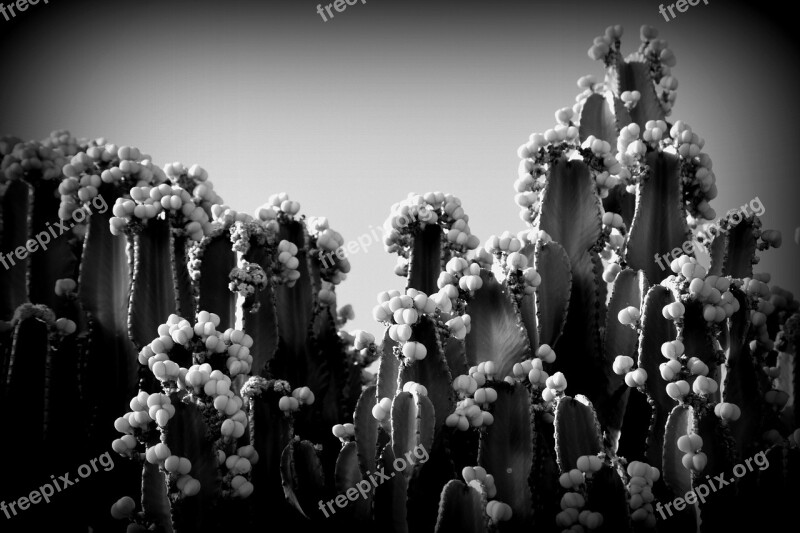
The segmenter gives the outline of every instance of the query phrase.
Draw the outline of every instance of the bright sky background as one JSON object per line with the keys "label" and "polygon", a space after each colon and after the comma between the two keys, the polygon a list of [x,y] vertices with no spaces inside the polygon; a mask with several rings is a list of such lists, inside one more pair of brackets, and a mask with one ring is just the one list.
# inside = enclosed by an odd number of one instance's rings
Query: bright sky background
{"label": "bright sky background", "polygon": [[[412,192],[439,190],[459,196],[482,243],[492,234],[523,229],[513,197],[518,161],[515,150],[531,133],[553,127],[555,109],[574,103],[577,77],[590,73],[602,77],[602,66],[585,55],[594,37],[610,24],[624,24],[623,48],[629,52],[638,48],[638,27],[644,23],[656,26],[678,56],[679,97],[671,120],[683,119],[707,140],[706,149],[713,159],[721,195],[711,204],[721,214],[758,196],[765,206],[764,225],[784,232],[784,248],[767,253],[758,270],[772,272],[778,283],[800,294],[800,248],[792,238],[800,219],[793,201],[799,199],[792,159],[797,130],[789,117],[799,116],[795,95],[796,59],[788,31],[775,25],[761,9],[718,0],[692,7],[670,23],[663,20],[656,1],[418,2],[375,0],[359,3],[323,23],[313,1],[71,1],[53,0],[33,6],[9,23],[0,18],[3,80],[0,84],[0,133],[43,139],[52,129],[66,128],[79,136],[104,136],[112,142],[139,147],[161,165],[175,160],[205,166],[219,193],[232,208],[251,213],[273,193],[285,191],[302,205],[301,214],[326,217],[350,241],[381,226],[392,204]],[[382,328],[370,319],[377,292],[405,286],[393,273],[395,259],[376,243],[350,257],[353,267],[350,278],[339,288],[339,304],[353,303],[357,317],[348,329],[362,328],[381,336]]]}

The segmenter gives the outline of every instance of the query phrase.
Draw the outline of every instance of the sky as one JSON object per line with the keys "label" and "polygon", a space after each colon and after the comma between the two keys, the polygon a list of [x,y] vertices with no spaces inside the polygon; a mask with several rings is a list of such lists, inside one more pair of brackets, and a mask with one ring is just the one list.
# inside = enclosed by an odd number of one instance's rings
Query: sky
{"label": "sky", "polygon": [[[273,193],[287,192],[307,216],[325,216],[347,242],[380,228],[392,205],[412,192],[443,191],[460,197],[474,233],[484,242],[491,234],[525,229],[513,200],[518,161],[516,150],[532,133],[553,127],[555,110],[574,103],[577,79],[587,73],[602,78],[602,65],[586,56],[593,39],[610,24],[624,25],[623,52],[636,50],[640,24],[655,25],[679,58],[673,72],[681,84],[670,121],[682,119],[704,138],[718,179],[719,195],[711,204],[720,214],[757,198],[765,205],[764,227],[783,231],[783,248],[766,252],[755,271],[772,273],[774,281],[800,295],[800,247],[794,241],[794,229],[799,226],[797,177],[791,164],[798,104],[794,95],[797,64],[791,32],[777,6],[709,0],[666,22],[656,1],[413,1],[360,0],[326,21],[317,13],[317,2],[302,0],[241,1],[191,1],[43,0],[7,21],[0,15],[1,80],[0,85],[0,133],[39,140],[55,129],[68,129],[78,137],[104,137],[114,143],[139,147],[160,165],[175,161],[204,166],[227,205],[250,214]],[[406,286],[393,272],[396,258],[370,237],[370,244],[350,256],[352,274],[337,290],[340,304],[352,303],[357,317],[346,328],[365,329],[381,337],[383,328],[370,317],[377,292]]]}

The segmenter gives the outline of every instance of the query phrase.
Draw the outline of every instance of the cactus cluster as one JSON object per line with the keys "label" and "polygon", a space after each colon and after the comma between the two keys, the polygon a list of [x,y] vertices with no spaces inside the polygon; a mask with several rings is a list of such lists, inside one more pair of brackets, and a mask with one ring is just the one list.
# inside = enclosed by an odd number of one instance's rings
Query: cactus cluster
{"label": "cactus cluster", "polygon": [[[756,215],[723,218],[711,243],[709,267],[684,253],[662,271],[652,258],[680,247],[703,221],[714,219],[715,175],[702,138],[682,121],[668,122],[676,95],[675,55],[652,27],[642,27],[639,51],[621,55],[622,28],[614,25],[594,40],[588,54],[605,65],[604,82],[582,76],[575,105],[556,111],[557,125],[522,144],[515,199],[527,229],[488,238],[482,247],[457,196],[441,193],[412,194],[393,206],[386,222],[386,251],[398,254],[397,274],[406,278],[405,289],[380,293],[372,316],[386,327],[381,342],[365,331],[344,331],[353,308],[336,308],[335,287],[345,279],[351,264],[331,254],[344,242],[324,218],[299,216],[300,204],[277,193],[251,217],[225,206],[202,168],[173,163],[160,168],[138,149],[54,132],[45,142],[0,141],[3,251],[16,249],[51,222],[72,221],[68,234],[0,274],[0,359],[3,363],[2,395],[12,401],[26,397],[26,409],[12,412],[11,422],[35,455],[61,445],[59,459],[45,463],[69,465],[70,455],[110,446],[120,457],[112,496],[94,487],[73,495],[107,503],[75,514],[65,504],[58,521],[105,531],[199,532],[263,526],[317,529],[338,522],[366,531],[599,531],[714,531],[747,525],[778,527],[800,491],[800,425],[794,408],[800,323],[799,302],[754,269],[760,251],[781,245],[778,232],[763,230]],[[685,505],[667,506],[734,472],[730,485]],[[41,465],[12,464],[12,475],[48,477]],[[762,468],[740,476],[735,469],[759,453],[766,459]],[[98,195],[113,209],[75,217]],[[6,458],[18,444],[2,441]],[[365,371],[377,359],[377,375]]]}

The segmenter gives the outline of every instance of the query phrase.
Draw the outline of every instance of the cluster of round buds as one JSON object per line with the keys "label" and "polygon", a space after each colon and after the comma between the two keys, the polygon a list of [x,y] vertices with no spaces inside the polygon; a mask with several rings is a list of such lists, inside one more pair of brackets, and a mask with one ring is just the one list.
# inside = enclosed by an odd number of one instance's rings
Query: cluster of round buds
{"label": "cluster of round buds", "polygon": [[635,123],[631,123],[621,129],[617,142],[617,151],[616,158],[622,167],[618,175],[624,180],[630,179],[630,171],[624,167],[634,167],[640,162],[647,151],[647,146],[644,141],[639,138],[641,132],[639,126]]}
{"label": "cluster of round buds", "polygon": [[690,160],[699,156],[705,143],[704,139],[698,136],[686,122],[679,120],[668,130],[674,146],[678,154],[685,159]]}
{"label": "cluster of round buds", "polygon": [[643,25],[640,30],[640,37],[643,43],[643,51],[651,61],[659,61],[669,68],[676,66],[676,60],[674,55],[670,50],[666,41],[657,38],[658,30],[648,25]]}
{"label": "cluster of round buds", "polygon": [[670,130],[666,122],[662,120],[648,120],[646,123],[641,135],[643,141],[655,149],[664,138],[668,135]]}
{"label": "cluster of round buds", "polygon": [[[583,91],[575,97],[575,103],[571,108],[574,117],[581,117],[586,100],[592,95],[596,93],[602,94],[605,88],[605,83],[598,83],[597,79],[591,75],[583,75],[577,81],[577,86]],[[557,113],[557,120],[560,124],[577,126],[579,121],[574,121],[570,124],[565,123],[560,120]]]}
{"label": "cluster of round buds", "polygon": [[523,221],[531,223],[534,215],[539,209],[540,194],[539,191],[544,188],[546,181],[546,177],[543,168],[535,162],[532,158],[528,157],[521,160],[519,168],[519,176],[514,184],[514,188],[517,194],[515,196],[515,202],[521,207],[520,216]]}
{"label": "cluster of round buds", "polygon": [[612,153],[612,147],[608,142],[591,135],[585,139],[581,145],[584,161],[592,168],[600,195],[603,198],[607,196],[608,190],[619,184],[619,180],[616,176],[622,171],[622,166]]}
{"label": "cluster of round buds", "polygon": [[276,233],[279,229],[279,223],[277,219],[278,213],[272,205],[268,204],[264,204],[256,209],[254,215],[254,220],[258,221],[264,230],[269,233]]}
{"label": "cluster of round buds", "polygon": [[502,521],[509,521],[513,515],[512,508],[506,503],[495,500],[487,501],[486,509],[486,513],[493,522],[497,524]]}
{"label": "cluster of round buds", "polygon": [[741,411],[739,407],[733,403],[721,402],[716,404],[714,408],[714,414],[724,421],[735,421],[739,419],[741,415]]}
{"label": "cluster of round buds", "polygon": [[47,138],[41,141],[42,146],[58,151],[67,156],[71,156],[88,147],[93,146],[103,146],[107,144],[107,140],[103,137],[99,137],[93,140],[85,138],[76,138],[68,130],[64,129],[51,131]]}
{"label": "cluster of round buds", "polygon": [[[758,245],[759,250],[765,250],[771,247],[776,248],[780,248],[782,244],[782,233],[778,230],[763,230],[760,235],[760,240],[763,242]],[[768,274],[765,275],[769,276]]]}
{"label": "cluster of round buds", "polygon": [[[566,492],[562,497],[560,504],[562,511],[556,515],[556,524],[560,527],[569,532],[577,532],[586,530],[594,530],[600,528],[603,523],[603,516],[600,512],[595,512],[585,509],[586,501],[584,497],[581,493],[577,492]],[[582,475],[579,470],[577,474]]]}
{"label": "cluster of round buds", "polygon": [[187,188],[192,189],[193,198],[199,203],[204,202],[211,204],[218,204],[222,203],[222,199],[217,195],[213,188],[213,183],[208,180],[208,172],[199,165],[195,164],[188,168],[180,162],[174,162],[164,166],[164,172],[168,179],[173,183],[178,183]]}
{"label": "cluster of round buds", "polygon": [[384,242],[387,252],[400,252],[402,256],[407,256],[408,237],[416,226],[423,228],[429,224],[440,224],[450,248],[463,252],[477,248],[479,244],[478,236],[473,235],[469,226],[469,218],[464,211],[459,198],[452,195],[439,192],[429,192],[422,195],[411,193],[404,201],[396,203],[392,206],[390,215],[384,225],[386,232]]}
{"label": "cluster of round buds", "polygon": [[493,416],[490,412],[482,410],[480,405],[473,399],[469,398],[465,398],[457,403],[455,411],[446,418],[445,422],[448,427],[453,427],[457,428],[461,431],[465,431],[472,427],[478,428],[484,426],[488,426],[492,424],[494,420]]}
{"label": "cluster of round buds", "polygon": [[630,356],[624,355],[618,355],[615,359],[612,365],[612,370],[618,375],[624,375],[625,382],[628,387],[635,388],[642,387],[646,383],[648,375],[644,368],[633,368],[634,364],[634,360]]}
{"label": "cluster of round buds", "polygon": [[496,376],[497,370],[496,364],[492,361],[485,361],[469,368],[468,373],[476,382],[478,387],[483,387],[487,379],[491,380],[499,378]]}
{"label": "cluster of round buds", "polygon": [[478,466],[473,467],[467,466],[463,468],[461,473],[462,477],[467,484],[480,492],[485,492],[488,498],[495,498],[497,491],[494,477],[486,472],[485,468]]}
{"label": "cluster of round buds", "polygon": [[63,336],[67,336],[71,335],[77,331],[77,327],[75,322],[67,318],[61,318],[57,319],[55,323],[56,330]]}
{"label": "cluster of round buds", "polygon": [[[602,460],[597,456],[586,456],[579,457],[577,467],[560,475],[559,484],[570,492],[566,492],[562,497],[561,504],[562,511],[557,514],[556,521],[558,526],[565,528],[579,524],[586,526],[589,511],[580,511],[585,505],[585,500],[582,491],[587,479],[591,478],[593,474],[602,468]],[[601,524],[603,516],[598,516]]]}
{"label": "cluster of round buds", "polygon": [[556,354],[554,350],[550,346],[550,345],[545,343],[540,345],[536,353],[536,357],[545,363],[553,363],[556,359]]}
{"label": "cluster of round buds", "polygon": [[[702,151],[705,141],[694,132],[688,124],[679,120],[669,129],[669,138],[665,138],[662,143],[664,147],[675,151],[689,165],[684,165],[684,198],[691,216],[694,219],[714,220],[716,216],[715,210],[707,203],[717,197],[716,177],[712,169],[713,163],[710,157]],[[661,81],[677,88],[677,83],[672,76],[667,76]]]}
{"label": "cluster of round buds", "polygon": [[645,369],[640,367],[634,370],[625,373],[625,382],[628,387],[635,388],[642,387],[646,383],[648,375]]}
{"label": "cluster of round buds", "polygon": [[546,130],[543,134],[539,133],[535,133],[530,136],[528,142],[520,146],[518,150],[518,156],[522,159],[532,159],[535,165],[545,165],[550,163],[550,156],[545,149],[552,147],[555,153],[569,151],[576,149],[580,144],[579,129],[574,126],[568,126],[560,124],[551,129]]}
{"label": "cluster of round buds", "polygon": [[506,230],[501,236],[492,235],[487,240],[484,247],[486,251],[499,257],[502,255],[507,256],[513,253],[519,252],[523,246],[521,240]]}
{"label": "cluster of round buds", "polygon": [[353,439],[355,435],[354,424],[350,423],[345,424],[337,424],[332,427],[332,431],[333,435],[339,439],[343,444]]}
{"label": "cluster of round buds", "polygon": [[621,215],[611,212],[605,212],[602,217],[602,223],[609,231],[616,230],[625,230],[625,225]]}
{"label": "cluster of round buds", "polygon": [[76,209],[80,208],[79,203],[86,203],[98,195],[101,184],[118,184],[123,181],[135,186],[157,185],[164,183],[167,179],[163,171],[152,163],[149,156],[142,154],[137,148],[107,144],[103,147],[99,146],[88,147],[86,151],[78,153],[71,158],[70,162],[63,166],[62,171],[66,179],[60,184],[61,204],[59,211],[59,217],[64,220],[70,219]]}
{"label": "cluster of round buds", "polygon": [[597,472],[602,466],[602,461],[598,456],[581,456],[581,465],[585,468],[574,468],[561,474],[559,478],[559,483],[564,489],[571,490],[579,489],[585,482],[584,474]]}
{"label": "cluster of round buds", "polygon": [[619,25],[608,26],[604,34],[595,38],[593,44],[588,50],[588,54],[591,59],[607,61],[610,54],[619,50],[619,40],[623,33],[623,27]]}
{"label": "cluster of round buds", "polygon": [[471,328],[471,316],[466,313],[460,316],[457,316],[445,322],[446,327],[450,330],[451,335],[458,340],[463,340],[469,332]]}
{"label": "cluster of round buds", "polygon": [[409,361],[415,361],[424,359],[427,355],[427,348],[423,343],[417,342],[406,342],[402,345],[401,352],[405,358]]}
{"label": "cluster of round buds", "polygon": [[638,461],[631,461],[627,467],[627,472],[630,477],[627,486],[628,492],[630,496],[628,504],[631,510],[631,520],[637,523],[642,523],[645,527],[650,528],[655,527],[656,521],[652,504],[654,497],[652,490],[653,485],[660,477],[660,472],[657,468],[650,466],[646,463]]}
{"label": "cluster of round buds", "polygon": [[331,307],[335,308],[337,300],[334,285],[325,279],[322,279],[320,288],[317,294],[319,305],[323,307]]}
{"label": "cluster of round buds", "polygon": [[636,107],[641,98],[641,93],[637,89],[632,91],[623,91],[620,95],[620,99],[625,107],[630,110]]}
{"label": "cluster of round buds", "polygon": [[[167,423],[175,414],[175,408],[172,404],[170,397],[168,395],[160,393],[153,393],[148,396],[145,405],[149,418],[155,421],[160,428],[166,427]],[[126,432],[120,430],[125,428],[124,423],[124,418],[119,418],[115,423],[115,427],[119,430],[124,433]],[[121,426],[117,428],[117,422]],[[145,419],[140,415],[141,420]],[[133,408],[133,401],[131,405]]]}
{"label": "cluster of round buds", "polygon": [[[39,142],[21,142],[11,141],[14,145],[6,155],[2,157],[2,164],[1,168],[6,179],[13,180],[26,178],[30,179],[31,173],[36,172],[45,180],[58,179],[62,174],[62,167],[68,162],[67,153],[59,147],[51,147]],[[0,149],[0,157],[4,151]]]}
{"label": "cluster of round buds", "polygon": [[472,397],[475,403],[484,406],[495,402],[497,398],[497,393],[495,389],[489,388],[479,387],[477,381],[474,377],[467,375],[461,375],[454,379],[452,386],[458,394],[460,398]]}
{"label": "cluster of round buds", "polygon": [[268,200],[267,205],[270,205],[280,213],[284,214],[285,216],[292,217],[298,213],[301,207],[299,203],[295,201],[291,201],[287,193],[283,192],[281,193],[271,195]]}
{"label": "cluster of round buds", "polygon": [[[683,344],[679,339],[662,343],[661,352],[664,357],[668,359],[667,363],[662,363],[659,368],[662,378],[666,381],[672,381],[679,377],[682,369],[682,366],[679,358],[684,355],[685,348]],[[679,399],[688,394],[689,390],[688,382],[682,379],[674,383],[667,384],[667,391],[673,399]],[[695,369],[701,370],[700,366]],[[697,358],[691,358],[692,361]]]}
{"label": "cluster of round buds", "polygon": [[231,491],[230,495],[235,498],[239,498],[243,499],[249,497],[255,488],[246,476],[252,471],[253,465],[258,464],[259,456],[253,445],[246,445],[237,449],[236,453],[226,457],[223,451],[218,450],[220,465],[224,464],[230,476],[230,485]]}
{"label": "cluster of round buds", "polygon": [[[406,343],[412,335],[412,326],[417,323],[422,315],[433,313],[436,307],[436,302],[424,293],[413,289],[407,289],[406,294],[402,294],[398,291],[386,291],[378,294],[378,304],[373,310],[373,316],[377,321],[390,324],[388,333],[391,339],[399,343]],[[413,353],[423,352],[415,347]]]}
{"label": "cluster of round buds", "polygon": [[629,372],[633,368],[634,364],[634,360],[630,356],[624,355],[617,355],[612,365],[612,369],[616,375],[623,375]]}
{"label": "cluster of round buds", "polygon": [[168,446],[162,442],[148,448],[145,457],[148,463],[155,465],[162,465],[166,471],[177,476],[177,481],[176,485],[179,491],[185,496],[190,497],[196,495],[200,490],[200,482],[188,474],[192,469],[192,463],[186,458],[173,455]]}
{"label": "cluster of round buds", "polygon": [[706,454],[700,451],[703,445],[703,440],[698,434],[692,433],[693,434],[684,435],[678,438],[677,445],[678,449],[685,454],[682,459],[682,463],[685,468],[695,472],[702,472],[707,463],[707,458]]}
{"label": "cluster of round buds", "polygon": [[[572,152],[578,148],[580,144],[579,129],[574,125],[569,125],[564,121],[568,113],[564,111],[564,116],[556,119],[561,123],[543,133],[535,133],[531,134],[528,141],[519,147],[517,153],[521,160],[519,166],[518,177],[514,185],[516,192],[515,201],[521,207],[520,218],[527,223],[532,223],[538,214],[540,203],[540,191],[544,188],[546,181],[546,171],[552,161],[559,158],[564,154]],[[574,115],[580,111],[573,111]]]}
{"label": "cluster of round buds", "polygon": [[[147,446],[145,457],[147,462],[154,465],[159,465],[164,463],[169,457],[174,457],[169,447],[165,443],[161,442],[148,447]],[[189,471],[191,467],[191,464],[189,464]]]}
{"label": "cluster of round buds", "polygon": [[601,469],[603,463],[601,458],[595,455],[586,455],[578,457],[576,464],[578,470],[588,477]]}
{"label": "cluster of round buds", "polygon": [[[145,428],[152,421],[156,421],[159,427],[165,427],[167,423],[175,414],[175,408],[172,404],[169,396],[161,393],[155,393],[151,394],[141,391],[138,396],[131,400],[130,405],[132,412],[118,419],[115,423],[115,428],[122,433],[126,433],[136,428]],[[128,427],[125,426],[124,422],[127,418]]]}
{"label": "cluster of round buds", "polygon": [[348,258],[338,251],[344,246],[344,240],[342,235],[330,228],[327,217],[313,217],[306,220],[307,227],[310,235],[314,240],[322,266],[321,273],[324,279],[336,285],[345,279],[352,268]]}
{"label": "cluster of round buds", "polygon": [[527,378],[533,387],[544,387],[548,378],[551,376],[543,369],[543,360],[539,358],[536,358],[515,364],[512,369],[514,377],[521,379]]}
{"label": "cluster of round buds", "polygon": [[211,206],[212,222],[212,227],[229,227],[236,222],[253,222],[253,217],[245,213],[240,213],[224,204],[214,204]]}
{"label": "cluster of round buds", "polygon": [[169,359],[167,352],[173,348],[174,344],[186,344],[193,336],[194,332],[189,322],[173,314],[168,319],[167,323],[160,325],[158,329],[159,337],[154,340],[140,351],[138,357],[139,364],[148,365],[151,370],[156,362],[168,361]]}
{"label": "cluster of round buds", "polygon": [[767,284],[757,279],[744,278],[742,288],[748,296],[757,301],[757,309],[751,311],[751,321],[756,328],[763,328],[766,323],[766,318],[775,311],[775,306],[772,300],[772,294]]}
{"label": "cluster of round buds", "polygon": [[352,332],[354,346],[356,350],[359,350],[362,356],[367,356],[371,349],[374,349],[375,341],[375,336],[370,333],[363,330],[356,330]]}
{"label": "cluster of round buds", "polygon": [[122,520],[131,517],[136,507],[135,501],[130,496],[125,496],[114,503],[111,508],[111,517],[117,520]]}
{"label": "cluster of round buds", "polygon": [[545,402],[550,402],[562,395],[567,386],[567,380],[562,372],[557,372],[545,380],[545,389],[542,390],[542,397]]}
{"label": "cluster of round buds", "polygon": [[380,421],[385,419],[390,414],[392,405],[392,401],[390,397],[385,397],[378,401],[372,409],[372,414],[374,418]]}
{"label": "cluster of round buds", "polygon": [[192,466],[191,461],[187,458],[183,458],[176,455],[169,455],[164,461],[164,469],[171,474],[176,474],[180,476],[185,476],[189,474]]}
{"label": "cluster of round buds", "polygon": [[696,259],[683,255],[672,261],[670,268],[689,282],[689,294],[696,300],[703,304],[703,316],[706,321],[712,323],[719,323],[730,317],[741,308],[738,301],[730,290],[731,284],[731,279],[714,275],[706,275],[706,269],[698,264]]}
{"label": "cluster of round buds", "polygon": [[471,294],[482,287],[483,283],[480,274],[480,265],[477,263],[470,263],[466,259],[459,257],[454,257],[449,260],[445,267],[445,270],[441,272],[437,281],[437,285],[440,291],[445,296],[451,300],[455,300],[458,296],[457,292],[447,286],[457,286],[462,290]]}
{"label": "cluster of round buds", "polygon": [[676,320],[680,319],[684,316],[685,312],[685,307],[683,303],[679,301],[665,305],[662,309],[662,314],[666,319],[671,320]]}
{"label": "cluster of round buds", "polygon": [[198,242],[211,231],[212,227],[205,210],[196,204],[189,192],[178,186],[163,183],[155,187],[146,186],[134,187],[130,190],[131,199],[118,198],[112,210],[114,215],[109,222],[112,233],[119,234],[135,218],[143,221],[154,218],[162,213],[179,216],[183,222],[183,230],[194,241]]}
{"label": "cluster of round buds", "polygon": [[462,469],[462,477],[469,487],[484,495],[491,500],[487,502],[486,509],[486,513],[489,517],[491,521],[497,524],[502,521],[510,520],[513,514],[511,507],[507,504],[494,499],[497,493],[496,485],[492,474],[487,474],[485,469],[479,466],[471,467],[467,466]]}
{"label": "cluster of round buds", "polygon": [[312,391],[307,387],[300,387],[292,391],[290,396],[284,396],[279,399],[279,409],[289,416],[291,413],[299,410],[301,405],[310,405],[314,403],[315,397]]}
{"label": "cluster of round buds", "polygon": [[413,381],[409,381],[403,384],[402,391],[407,392],[420,396],[427,396],[428,394],[427,388],[423,385],[419,383]]}
{"label": "cluster of round buds", "polygon": [[77,284],[74,279],[68,278],[57,279],[55,284],[54,291],[56,296],[64,297],[76,294]]}
{"label": "cluster of round buds", "polygon": [[297,246],[293,243],[286,240],[281,240],[277,247],[277,261],[279,265],[276,271],[282,281],[289,287],[293,287],[300,277],[299,266],[299,261],[296,257],[299,251]]}
{"label": "cluster of round buds", "polygon": [[[229,328],[222,334],[221,338],[227,355],[226,366],[231,377],[234,377],[241,374],[248,374],[252,366],[253,358],[250,352],[254,342],[251,336],[240,330]],[[211,344],[215,350],[214,341],[208,340],[213,337],[211,336],[206,339],[206,345],[207,349]]]}
{"label": "cluster of round buds", "polygon": [[[452,196],[437,191],[421,195],[412,193],[403,201],[393,204],[390,214],[384,225],[387,233],[385,241],[386,246],[390,248],[399,241],[400,235],[406,231],[408,227],[414,223],[418,223],[422,228],[429,224],[435,224],[439,221],[442,207],[447,204],[449,199],[451,213],[460,205],[460,201],[456,202],[452,201]],[[463,209],[457,213],[459,219],[464,217]]]}
{"label": "cluster of round buds", "polygon": [[561,108],[555,112],[555,118],[558,124],[561,125],[568,126],[572,125],[572,120],[575,115],[574,110],[569,107]]}
{"label": "cluster of round buds", "polygon": [[682,401],[685,396],[689,394],[690,388],[689,383],[685,380],[682,379],[677,381],[667,384],[666,389],[667,394],[673,399],[677,401]]}
{"label": "cluster of round buds", "polygon": [[632,326],[630,327],[636,328],[638,322],[641,317],[641,313],[640,309],[634,306],[629,306],[619,311],[618,316],[618,321],[623,325]]}
{"label": "cluster of round buds", "polygon": [[781,411],[785,406],[789,399],[789,395],[785,391],[777,389],[773,389],[766,392],[764,396],[765,402],[773,406],[777,411]]}
{"label": "cluster of round buds", "polygon": [[477,381],[472,377],[468,375],[460,375],[453,380],[452,387],[462,399],[473,395],[478,388]]}
{"label": "cluster of round buds", "polygon": [[[716,393],[719,387],[715,380],[704,375],[698,375],[693,382],[692,389],[696,395],[710,395]],[[700,362],[701,365],[705,366],[705,363]],[[706,372],[708,371],[706,366]]]}
{"label": "cluster of round buds", "polygon": [[175,413],[175,409],[168,397],[161,394],[149,394],[142,391],[130,401],[131,411],[116,419],[114,426],[117,431],[123,434],[121,438],[114,440],[112,444],[112,450],[124,456],[131,456],[138,443],[134,435],[135,430],[146,430],[155,419],[162,428]]}

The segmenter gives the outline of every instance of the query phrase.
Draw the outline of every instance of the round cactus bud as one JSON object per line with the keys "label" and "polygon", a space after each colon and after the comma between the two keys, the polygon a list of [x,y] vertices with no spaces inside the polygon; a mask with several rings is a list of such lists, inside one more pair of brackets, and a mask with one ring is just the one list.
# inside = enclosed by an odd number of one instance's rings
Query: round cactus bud
{"label": "round cactus bud", "polygon": [[130,517],[135,509],[136,505],[134,500],[126,495],[113,504],[111,510],[111,514],[114,519],[121,520]]}
{"label": "round cactus bud", "polygon": [[627,373],[633,366],[634,362],[632,358],[628,356],[624,355],[618,355],[615,360],[612,366],[613,371],[618,375],[622,375]]}

